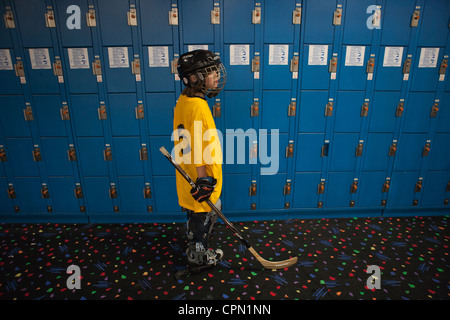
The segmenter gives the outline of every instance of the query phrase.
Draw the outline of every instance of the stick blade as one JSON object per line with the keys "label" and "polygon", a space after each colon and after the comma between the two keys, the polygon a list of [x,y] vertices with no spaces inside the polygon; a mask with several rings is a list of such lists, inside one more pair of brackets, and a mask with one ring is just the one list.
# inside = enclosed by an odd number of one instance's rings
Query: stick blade
{"label": "stick blade", "polygon": [[248,248],[248,249],[256,258],[261,264],[264,268],[269,269],[280,269],[287,268],[297,263],[298,258],[296,257],[281,261],[270,261],[266,260],[259,255],[252,247]]}

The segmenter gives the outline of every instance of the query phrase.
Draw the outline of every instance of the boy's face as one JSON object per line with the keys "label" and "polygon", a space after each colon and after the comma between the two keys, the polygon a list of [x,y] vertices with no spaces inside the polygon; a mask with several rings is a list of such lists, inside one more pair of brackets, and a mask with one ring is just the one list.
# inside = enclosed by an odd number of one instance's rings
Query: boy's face
{"label": "boy's face", "polygon": [[205,79],[205,87],[208,89],[212,89],[217,88],[218,84],[219,75],[217,71],[216,72],[212,72],[207,75]]}

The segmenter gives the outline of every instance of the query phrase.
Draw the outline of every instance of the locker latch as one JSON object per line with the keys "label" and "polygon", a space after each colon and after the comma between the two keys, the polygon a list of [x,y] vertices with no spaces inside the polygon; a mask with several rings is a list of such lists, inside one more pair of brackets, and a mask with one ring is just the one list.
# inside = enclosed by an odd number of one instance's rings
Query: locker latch
{"label": "locker latch", "polygon": [[363,150],[363,144],[364,143],[360,142],[357,147],[355,152],[355,156],[358,157],[362,156]]}
{"label": "locker latch", "polygon": [[25,121],[33,121],[34,119],[33,112],[31,106],[25,106],[27,107],[23,110],[24,114]]}
{"label": "locker latch", "polygon": [[98,112],[99,120],[105,120],[107,119],[106,106],[107,105],[101,104],[99,108],[98,107]]}
{"label": "locker latch", "polygon": [[297,56],[293,56],[292,60],[291,58],[290,67],[290,71],[293,72],[298,72],[299,70],[299,57]]}
{"label": "locker latch", "polygon": [[147,199],[151,198],[152,197],[151,188],[149,185],[146,185],[143,191],[144,193],[144,198]]}
{"label": "locker latch", "polygon": [[294,101],[292,101],[289,105],[288,111],[288,115],[289,117],[297,115],[296,114],[296,102]]}
{"label": "locker latch", "polygon": [[255,7],[255,8],[252,12],[252,23],[255,24],[261,24],[261,7]]}
{"label": "locker latch", "polygon": [[43,199],[47,199],[50,198],[49,191],[47,186],[43,186],[41,190],[41,195]]}
{"label": "locker latch", "polygon": [[317,194],[324,194],[325,186],[325,181],[322,181],[318,184],[317,189]]}
{"label": "locker latch", "polygon": [[422,156],[428,156],[429,154],[430,148],[431,150],[431,145],[430,143],[426,143],[423,149]]}
{"label": "locker latch", "polygon": [[325,116],[332,116],[333,114],[333,108],[334,102],[330,101],[329,101],[326,106],[325,111]]}
{"label": "locker latch", "polygon": [[79,199],[83,198],[83,192],[81,186],[76,186],[75,191],[75,196],[78,200]]}
{"label": "locker latch", "polygon": [[214,7],[212,11],[211,9],[211,24],[220,24],[220,7]]}
{"label": "locker latch", "polygon": [[76,152],[74,147],[70,147],[68,150],[68,160],[71,161],[77,161],[77,157]]}
{"label": "locker latch", "polygon": [[358,188],[358,180],[354,180],[351,186],[350,193],[356,193]]}
{"label": "locker latch", "polygon": [[15,199],[17,197],[16,194],[15,188],[13,186],[9,186],[8,191],[8,195],[9,199]]}
{"label": "locker latch", "polygon": [[178,62],[178,58],[174,58],[171,62],[171,70],[172,74],[174,74],[178,75],[177,66]]}
{"label": "locker latch", "polygon": [[439,111],[439,103],[437,102],[435,102],[432,107],[430,114],[431,119],[432,118],[437,116],[437,112]]}
{"label": "locker latch", "polygon": [[144,111],[144,107],[143,104],[138,104],[138,105],[135,109],[135,115],[137,120],[139,120],[144,119],[145,115]]}
{"label": "locker latch", "polygon": [[382,187],[382,193],[386,193],[389,192],[390,186],[390,180],[386,180]]}
{"label": "locker latch", "polygon": [[439,73],[440,74],[445,74],[446,72],[446,71],[448,64],[448,59],[443,59],[440,66]]}
{"label": "locker latch", "polygon": [[252,183],[249,189],[249,196],[256,196],[257,194],[257,185],[256,183]]}
{"label": "locker latch", "polygon": [[132,74],[136,75],[140,75],[141,73],[141,65],[140,60],[139,58],[135,58],[132,64]]}
{"label": "locker latch", "polygon": [[115,199],[118,198],[117,191],[117,187],[115,186],[111,186],[109,190],[109,194],[111,199]]}
{"label": "locker latch", "polygon": [[92,62],[93,75],[102,75],[102,72],[100,59],[95,59],[93,63]]}
{"label": "locker latch", "polygon": [[215,102],[214,106],[213,107],[213,117],[221,117],[221,102]]}
{"label": "locker latch", "polygon": [[259,103],[260,102],[257,101],[253,102],[253,103],[251,107],[251,116],[254,117],[259,116]]}
{"label": "locker latch", "polygon": [[252,72],[260,72],[260,56],[255,56],[253,60],[252,61]]}
{"label": "locker latch", "polygon": [[140,160],[143,161],[149,160],[148,159],[148,151],[147,147],[144,146],[143,145],[139,151]]}
{"label": "locker latch", "polygon": [[178,8],[172,8],[170,12],[169,10],[169,25],[178,25]]}
{"label": "locker latch", "polygon": [[112,152],[111,147],[108,147],[108,146],[107,146],[104,151],[103,149],[104,160],[107,161],[112,161]]}
{"label": "locker latch", "polygon": [[7,28],[15,28],[15,21],[14,19],[13,12],[9,10],[7,11],[6,11],[4,15],[4,19],[6,27]]}
{"label": "locker latch", "polygon": [[411,23],[411,27],[416,27],[418,26],[418,22],[420,17],[420,10],[415,10],[412,15]]}
{"label": "locker latch", "polygon": [[293,157],[294,155],[294,143],[292,142],[290,142],[286,148],[286,154],[285,152],[286,158]]}
{"label": "locker latch", "polygon": [[45,17],[46,25],[48,28],[55,28],[56,26],[54,14],[54,12],[53,10],[49,10],[45,13]]}
{"label": "locker latch", "polygon": [[367,63],[366,69],[366,73],[374,73],[375,58],[369,58],[368,62]]}
{"label": "locker latch", "polygon": [[130,8],[130,11],[127,12],[127,17],[128,25],[131,26],[137,26],[137,20],[136,9],[134,8]]}
{"label": "locker latch", "polygon": [[60,110],[61,120],[66,121],[66,120],[70,120],[70,116],[69,112],[68,105],[64,104]]}
{"label": "locker latch", "polygon": [[86,13],[87,26],[90,27],[96,27],[96,17],[95,10],[90,8],[88,13]]}
{"label": "locker latch", "polygon": [[403,74],[409,74],[410,72],[412,60],[412,58],[406,58],[403,66]]}
{"label": "locker latch", "polygon": [[401,117],[403,115],[404,107],[404,102],[399,102],[399,103],[396,109],[396,117]]}
{"label": "locker latch", "polygon": [[450,181],[449,181],[446,187],[446,192],[450,192]]}
{"label": "locker latch", "polygon": [[291,193],[291,182],[287,182],[284,187],[283,194],[286,195],[290,195]]}
{"label": "locker latch", "polygon": [[362,104],[361,113],[361,117],[367,117],[368,115],[369,106],[369,102],[364,102],[363,106]]}
{"label": "locker latch", "polygon": [[329,140],[328,142],[326,141],[322,147],[321,150],[321,157],[328,157],[329,149]]}
{"label": "locker latch", "polygon": [[15,66],[15,73],[17,77],[25,77],[25,74],[23,65],[23,61],[19,60],[17,60]]}
{"label": "locker latch", "polygon": [[416,183],[414,192],[420,192],[422,188],[422,180],[420,180]]}
{"label": "locker latch", "polygon": [[6,152],[4,148],[0,148],[0,162],[4,162],[8,161],[7,159]]}
{"label": "locker latch", "polygon": [[336,73],[337,71],[337,57],[332,57],[329,63],[329,72],[332,73]]}
{"label": "locker latch", "polygon": [[40,149],[41,148],[35,147],[32,154],[33,154],[33,159],[35,162],[42,161],[42,157]]}
{"label": "locker latch", "polygon": [[63,76],[63,72],[61,60],[55,60],[54,64],[53,62],[53,67],[54,75],[57,76]]}
{"label": "locker latch", "polygon": [[302,10],[302,8],[297,6],[293,12],[293,24],[301,24]]}
{"label": "locker latch", "polygon": [[338,8],[334,11],[333,20],[333,25],[341,25],[342,19],[342,8]]}
{"label": "locker latch", "polygon": [[397,143],[395,142],[393,143],[392,143],[389,149],[388,157],[389,156],[395,156],[397,148]]}

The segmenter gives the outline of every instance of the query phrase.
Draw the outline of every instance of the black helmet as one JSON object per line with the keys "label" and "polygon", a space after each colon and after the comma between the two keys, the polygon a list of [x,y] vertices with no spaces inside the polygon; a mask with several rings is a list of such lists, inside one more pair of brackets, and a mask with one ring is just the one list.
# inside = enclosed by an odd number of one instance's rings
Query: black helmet
{"label": "black helmet", "polygon": [[[186,86],[196,89],[202,92],[210,98],[217,96],[221,91],[225,85],[226,81],[226,71],[219,57],[212,52],[207,50],[196,50],[182,54],[178,60],[177,68],[180,78]],[[208,76],[214,77],[211,80],[207,80]],[[214,79],[215,74],[216,79]]]}

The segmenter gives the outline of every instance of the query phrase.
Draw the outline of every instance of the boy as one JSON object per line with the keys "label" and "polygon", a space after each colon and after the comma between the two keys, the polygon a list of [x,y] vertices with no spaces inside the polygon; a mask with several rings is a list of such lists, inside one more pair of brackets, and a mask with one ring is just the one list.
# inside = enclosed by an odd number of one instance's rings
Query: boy
{"label": "boy", "polygon": [[176,105],[174,113],[175,156],[178,163],[196,182],[198,188],[192,188],[177,171],[176,176],[177,192],[180,206],[187,210],[187,231],[188,247],[186,252],[189,266],[196,268],[213,266],[224,257],[221,249],[209,249],[209,241],[212,237],[217,216],[204,201],[209,199],[220,209],[220,197],[222,186],[222,152],[214,120],[205,97],[212,98],[217,96],[224,87],[226,80],[226,71],[218,56],[207,50],[194,50],[180,56],[177,67],[180,78],[186,87],[180,96]]}

